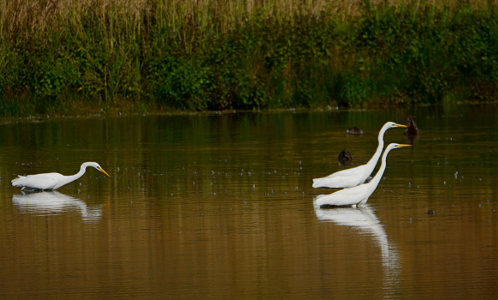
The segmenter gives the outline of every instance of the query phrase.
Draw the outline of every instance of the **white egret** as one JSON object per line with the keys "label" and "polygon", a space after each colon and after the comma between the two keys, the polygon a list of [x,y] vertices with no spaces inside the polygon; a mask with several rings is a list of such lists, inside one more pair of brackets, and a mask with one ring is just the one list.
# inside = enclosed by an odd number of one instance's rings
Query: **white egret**
{"label": "white egret", "polygon": [[324,205],[335,206],[360,206],[366,203],[371,194],[375,191],[382,177],[386,167],[387,154],[393,149],[412,146],[408,144],[403,144],[391,143],[386,148],[382,156],[382,160],[381,165],[376,175],[369,182],[353,187],[346,188],[327,195],[320,195],[315,198],[315,205],[319,207]]}
{"label": "white egret", "polygon": [[408,127],[405,125],[399,124],[392,122],[387,122],[382,127],[378,135],[378,146],[375,153],[367,163],[356,167],[336,172],[325,177],[313,179],[313,188],[318,188],[322,187],[329,188],[340,188],[353,187],[363,183],[370,175],[374,169],[382,153],[384,142],[383,138],[386,131],[391,128],[400,127]]}
{"label": "white egret", "polygon": [[26,189],[31,190],[55,190],[62,186],[67,184],[78,179],[84,175],[87,167],[92,167],[103,173],[107,176],[110,176],[98,163],[94,162],[84,162],[81,166],[79,172],[74,175],[68,176],[63,175],[59,173],[54,172],[23,176],[20,175],[16,178],[11,181],[13,186],[17,187],[21,187],[22,190]]}

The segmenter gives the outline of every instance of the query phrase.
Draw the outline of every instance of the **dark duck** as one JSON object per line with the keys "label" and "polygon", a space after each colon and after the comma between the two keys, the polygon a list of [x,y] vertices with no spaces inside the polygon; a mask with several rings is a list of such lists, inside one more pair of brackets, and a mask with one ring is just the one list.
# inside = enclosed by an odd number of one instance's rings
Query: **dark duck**
{"label": "dark duck", "polygon": [[363,133],[363,132],[360,128],[356,127],[352,127],[348,129],[347,128],[346,133],[349,135],[362,135]]}
{"label": "dark duck", "polygon": [[351,162],[353,158],[350,152],[348,152],[344,150],[342,150],[339,155],[338,158],[339,163],[342,165],[350,165]]}
{"label": "dark duck", "polygon": [[407,121],[407,125],[409,126],[405,129],[404,134],[404,135],[409,136],[417,136],[419,133],[419,131],[416,124],[411,116],[408,116]]}

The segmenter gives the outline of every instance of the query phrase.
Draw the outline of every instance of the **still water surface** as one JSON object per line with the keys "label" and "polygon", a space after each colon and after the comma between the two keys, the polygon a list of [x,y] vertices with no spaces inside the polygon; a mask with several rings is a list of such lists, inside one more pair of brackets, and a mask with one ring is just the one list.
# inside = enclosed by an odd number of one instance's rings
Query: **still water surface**
{"label": "still water surface", "polygon": [[[1,298],[127,298],[218,299],[291,298],[296,299],[423,298],[494,298],[498,293],[498,230],[497,217],[498,107],[457,106],[450,108],[419,108],[412,112],[421,131],[412,148],[399,149],[390,154],[383,180],[364,208],[319,209],[313,207],[313,198],[329,190],[311,188],[311,180],[344,168],[338,165],[337,156],[343,148],[353,153],[353,166],[366,162],[376,149],[378,129],[388,120],[404,123],[408,112],[403,110],[296,113],[264,113],[43,120],[36,122],[4,122],[0,127],[0,292]],[[110,179],[92,169],[81,179],[54,192],[23,194],[9,184],[16,175],[53,171],[74,174],[82,161],[98,161],[111,175]],[[390,129],[385,136],[386,142],[406,142],[402,129]],[[363,136],[346,136],[345,129],[356,125],[365,131]]]}

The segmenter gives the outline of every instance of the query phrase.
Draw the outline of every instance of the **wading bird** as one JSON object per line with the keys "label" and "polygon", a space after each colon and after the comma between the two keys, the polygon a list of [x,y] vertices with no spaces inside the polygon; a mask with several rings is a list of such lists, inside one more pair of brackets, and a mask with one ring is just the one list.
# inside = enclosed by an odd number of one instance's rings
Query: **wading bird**
{"label": "wading bird", "polygon": [[11,181],[13,186],[17,187],[21,187],[22,190],[55,190],[62,186],[67,184],[78,179],[84,175],[87,167],[92,167],[103,173],[108,177],[110,176],[98,163],[94,162],[84,162],[81,166],[79,172],[74,175],[68,176],[63,175],[59,173],[54,172],[50,173],[44,173],[32,175],[22,176],[20,175],[16,178]]}
{"label": "wading bird", "polygon": [[318,188],[322,187],[327,188],[340,188],[353,187],[363,183],[370,175],[374,169],[382,153],[384,142],[383,140],[384,134],[388,129],[398,127],[408,127],[405,125],[399,124],[392,122],[387,122],[382,127],[378,135],[378,146],[374,154],[366,164],[356,167],[336,172],[326,177],[318,178],[313,179],[313,188]]}
{"label": "wading bird", "polygon": [[368,199],[377,187],[382,177],[386,167],[387,154],[393,149],[412,146],[408,144],[403,144],[391,143],[386,148],[382,156],[382,160],[381,165],[376,175],[367,183],[352,187],[343,189],[327,195],[320,195],[315,198],[315,206],[321,207],[324,206],[360,206],[366,203]]}

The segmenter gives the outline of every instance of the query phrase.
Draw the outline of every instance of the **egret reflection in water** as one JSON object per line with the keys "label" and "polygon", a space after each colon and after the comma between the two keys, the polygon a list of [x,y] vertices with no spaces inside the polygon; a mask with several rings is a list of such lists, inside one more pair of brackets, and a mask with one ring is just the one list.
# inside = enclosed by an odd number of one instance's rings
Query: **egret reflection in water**
{"label": "egret reflection in water", "polygon": [[396,288],[399,283],[400,263],[397,248],[389,242],[387,235],[382,225],[371,208],[366,203],[364,206],[356,208],[350,207],[341,207],[322,209],[316,202],[315,197],[314,206],[316,217],[321,221],[330,221],[342,226],[346,226],[358,229],[361,233],[370,235],[374,238],[381,250],[382,263],[385,277],[384,282],[385,288],[391,290]]}
{"label": "egret reflection in water", "polygon": [[20,194],[13,195],[12,200],[13,204],[23,213],[28,214],[44,215],[61,214],[70,211],[78,211],[81,215],[83,220],[90,222],[99,220],[102,215],[102,209],[101,205],[96,205],[89,207],[84,201],[61,193],[56,191],[45,191],[43,192]]}

